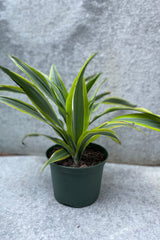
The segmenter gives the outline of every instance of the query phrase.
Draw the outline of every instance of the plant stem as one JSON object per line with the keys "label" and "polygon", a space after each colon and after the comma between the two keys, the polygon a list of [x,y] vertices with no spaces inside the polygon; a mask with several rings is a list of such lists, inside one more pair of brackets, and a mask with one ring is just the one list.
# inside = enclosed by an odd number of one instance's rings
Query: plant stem
{"label": "plant stem", "polygon": [[73,158],[75,164],[78,165],[79,161],[78,162],[77,158]]}

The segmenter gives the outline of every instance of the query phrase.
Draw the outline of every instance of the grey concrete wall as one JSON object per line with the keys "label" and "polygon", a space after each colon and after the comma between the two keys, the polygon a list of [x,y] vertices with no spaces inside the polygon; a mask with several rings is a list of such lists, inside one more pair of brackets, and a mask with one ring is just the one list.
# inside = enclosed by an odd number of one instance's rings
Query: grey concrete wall
{"label": "grey concrete wall", "polygon": [[[65,83],[69,88],[84,61],[94,52],[98,50],[99,54],[88,68],[88,73],[96,71],[104,71],[103,77],[108,76],[108,82],[104,85],[103,89],[112,91],[112,96],[116,96],[123,97],[160,115],[160,16],[160,5],[158,0],[113,1],[107,0],[95,0],[91,1],[87,0],[58,0],[53,1],[51,0],[24,0],[0,0],[0,64],[8,67],[17,72],[17,69],[7,56],[8,53],[15,55],[29,64],[47,73],[53,61],[56,65]],[[0,153],[43,154],[46,148],[53,144],[43,138],[37,138],[26,140],[26,146],[21,146],[21,140],[24,135],[31,132],[38,132],[42,133],[53,134],[50,128],[44,124],[4,105],[0,103]],[[117,132],[120,136],[122,143],[121,147],[117,145],[110,140],[103,137],[97,141],[107,148],[110,154],[109,161],[120,162],[128,162],[142,164],[160,164],[160,133],[147,130],[148,138],[140,133],[129,129],[119,129]],[[11,80],[0,71],[0,84],[12,84]]]}

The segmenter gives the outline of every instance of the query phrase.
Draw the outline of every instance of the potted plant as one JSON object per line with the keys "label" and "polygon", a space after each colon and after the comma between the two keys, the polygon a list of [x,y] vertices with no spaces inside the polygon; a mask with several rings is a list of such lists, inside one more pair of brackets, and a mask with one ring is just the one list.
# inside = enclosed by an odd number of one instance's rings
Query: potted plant
{"label": "potted plant", "polygon": [[[55,198],[61,203],[74,207],[84,207],[94,202],[97,198],[99,193],[103,168],[107,158],[108,154],[104,148],[93,142],[102,135],[110,138],[117,143],[121,143],[113,129],[123,127],[130,127],[142,131],[137,126],[146,127],[160,132],[160,116],[153,113],[146,109],[137,107],[124,99],[115,97],[107,97],[111,92],[103,92],[98,94],[99,89],[106,80],[105,78],[94,91],[93,95],[89,99],[88,94],[100,77],[101,73],[96,74],[86,77],[84,75],[87,65],[96,54],[95,52],[84,64],[74,81],[69,92],[67,90],[63,82],[54,65],[52,65],[49,76],[30,66],[14,56],[10,56],[11,60],[25,73],[30,80],[28,80],[20,75],[4,67],[0,66],[1,70],[7,74],[18,86],[0,85],[0,91],[7,91],[14,92],[18,94],[24,94],[30,99],[31,104],[26,103],[18,99],[4,96],[0,96],[0,102],[4,103],[20,111],[28,114],[44,122],[50,126],[58,136],[56,137],[35,133],[27,135],[23,138],[37,136],[44,136],[48,138],[56,144],[47,151],[47,155],[48,159],[43,167],[41,173],[46,166],[50,164]],[[91,124],[101,117],[111,112],[120,110],[132,110],[139,113],[134,113],[118,116],[99,125],[91,128]],[[98,115],[93,114],[102,104],[106,106],[113,105]],[[58,109],[59,115],[58,117],[54,110],[55,105]]]}

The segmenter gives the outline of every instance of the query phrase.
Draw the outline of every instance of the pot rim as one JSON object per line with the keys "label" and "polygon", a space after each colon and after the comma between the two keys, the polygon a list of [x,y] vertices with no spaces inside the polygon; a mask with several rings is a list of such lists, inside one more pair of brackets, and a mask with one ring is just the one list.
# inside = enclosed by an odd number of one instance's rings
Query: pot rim
{"label": "pot rim", "polygon": [[[99,146],[97,147],[101,148],[102,151],[105,155],[105,159],[101,162],[92,166],[91,166],[80,168],[65,166],[56,164],[56,162],[51,163],[50,165],[53,165],[57,167],[58,168],[71,170],[72,169],[74,171],[79,171],[89,169],[93,169],[102,165],[106,163],[107,161],[108,156],[108,152],[105,148],[98,144],[94,143],[90,143],[90,145],[95,146]],[[54,147],[59,145],[56,144],[54,145],[49,148],[48,149],[46,152],[46,155],[48,159],[47,153],[48,155],[49,150],[53,148]]]}

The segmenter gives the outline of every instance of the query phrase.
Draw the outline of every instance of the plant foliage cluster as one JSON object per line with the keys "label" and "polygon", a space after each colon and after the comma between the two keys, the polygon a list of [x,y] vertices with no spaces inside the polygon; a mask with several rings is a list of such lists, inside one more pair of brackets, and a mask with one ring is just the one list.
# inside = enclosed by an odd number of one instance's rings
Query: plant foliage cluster
{"label": "plant foliage cluster", "polygon": [[[50,126],[59,137],[55,137],[37,133],[27,134],[24,138],[28,136],[45,136],[55,143],[61,146],[62,148],[54,152],[50,158],[45,164],[42,170],[49,164],[53,162],[59,161],[71,156],[77,165],[86,147],[92,142],[102,135],[110,138],[115,142],[120,143],[120,141],[114,130],[120,127],[130,127],[141,131],[143,131],[136,126],[146,127],[160,132],[160,116],[152,113],[146,109],[137,107],[124,99],[115,97],[109,97],[110,92],[103,92],[98,95],[98,91],[106,80],[104,79],[95,90],[94,87],[102,73],[98,73],[85,77],[85,71],[87,66],[96,54],[96,52],[86,61],[74,81],[69,92],[67,90],[54,64],[51,67],[49,75],[47,75],[36,69],[28,65],[19,59],[13,56],[9,56],[14,63],[25,73],[28,79],[4,67],[0,66],[1,70],[7,74],[18,86],[0,85],[0,91],[7,91],[19,94],[25,94],[30,100],[30,104],[15,98],[0,95],[0,102],[4,103],[18,110],[42,121]],[[117,116],[111,120],[107,120],[102,124],[92,128],[89,126],[98,119],[111,112],[119,111],[120,110],[132,110],[136,112],[130,114]],[[106,110],[95,116],[96,111],[101,105],[105,105]],[[92,88],[93,94],[89,99],[88,94]],[[60,115],[58,117],[55,111],[56,106]]]}

